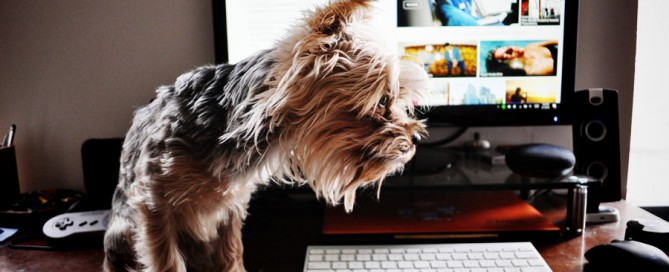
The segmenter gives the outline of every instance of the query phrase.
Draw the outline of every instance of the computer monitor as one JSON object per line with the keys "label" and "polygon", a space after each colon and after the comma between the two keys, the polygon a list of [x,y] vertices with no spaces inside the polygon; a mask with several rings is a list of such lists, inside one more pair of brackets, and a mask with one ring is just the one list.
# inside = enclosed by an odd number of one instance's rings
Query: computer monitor
{"label": "computer monitor", "polygon": [[[462,127],[479,126],[570,125],[568,110],[574,87],[578,0],[398,0],[393,1],[375,1],[376,11],[375,22],[382,33],[386,33],[387,43],[396,49],[398,54],[422,63],[432,79],[435,89],[422,104],[430,107],[419,114],[432,126],[444,125]],[[247,1],[213,1],[216,63],[234,63],[262,49],[270,48],[276,40],[286,35],[292,25],[302,17],[302,12],[327,0],[312,1],[294,0],[268,1],[251,0]]]}

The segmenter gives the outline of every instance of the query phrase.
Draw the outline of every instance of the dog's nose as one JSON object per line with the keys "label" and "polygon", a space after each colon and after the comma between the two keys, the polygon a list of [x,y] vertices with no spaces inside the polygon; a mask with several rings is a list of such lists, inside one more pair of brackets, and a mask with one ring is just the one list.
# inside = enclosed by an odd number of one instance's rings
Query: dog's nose
{"label": "dog's nose", "polygon": [[412,135],[412,143],[415,145],[419,144],[422,139],[421,135],[416,132],[415,131]]}

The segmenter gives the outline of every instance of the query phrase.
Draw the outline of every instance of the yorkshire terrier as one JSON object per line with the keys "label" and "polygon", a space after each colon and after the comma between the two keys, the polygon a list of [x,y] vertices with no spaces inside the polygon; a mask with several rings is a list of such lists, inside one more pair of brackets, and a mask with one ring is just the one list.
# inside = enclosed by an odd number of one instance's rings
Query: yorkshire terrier
{"label": "yorkshire terrier", "polygon": [[257,187],[274,181],[309,185],[321,199],[334,206],[343,200],[346,211],[352,211],[357,188],[381,183],[386,176],[399,172],[415,153],[417,142],[426,135],[424,122],[415,118],[415,104],[429,87],[428,78],[422,66],[410,60],[404,60],[382,48],[371,26],[372,0],[341,0],[310,11],[300,25],[272,48],[257,53],[236,64],[201,67],[179,76],[173,86],[159,87],[155,100],[136,112],[123,146],[119,183],[114,194],[112,213],[104,241],[106,271],[244,271],[241,230],[251,196]]}

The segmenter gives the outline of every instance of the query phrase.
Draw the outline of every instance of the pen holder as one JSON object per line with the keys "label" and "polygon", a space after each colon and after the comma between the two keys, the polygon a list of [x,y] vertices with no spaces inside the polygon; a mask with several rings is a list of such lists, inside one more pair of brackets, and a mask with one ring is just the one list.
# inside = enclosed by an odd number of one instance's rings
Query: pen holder
{"label": "pen holder", "polygon": [[4,207],[7,205],[12,203],[17,200],[20,194],[15,148],[14,146],[0,148],[0,207]]}

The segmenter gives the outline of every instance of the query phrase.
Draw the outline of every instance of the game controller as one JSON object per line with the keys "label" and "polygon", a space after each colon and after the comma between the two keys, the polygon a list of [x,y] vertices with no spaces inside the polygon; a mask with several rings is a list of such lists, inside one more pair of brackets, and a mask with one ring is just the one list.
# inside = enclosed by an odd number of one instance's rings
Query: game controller
{"label": "game controller", "polygon": [[669,252],[669,229],[663,220],[629,220],[626,225],[627,227],[625,233],[625,240],[636,240],[656,247],[663,251]]}
{"label": "game controller", "polygon": [[106,230],[111,212],[110,210],[99,210],[97,211],[67,213],[56,216],[48,220],[43,227],[43,232],[46,237],[53,239],[68,239],[82,236],[97,235],[102,235]]}

